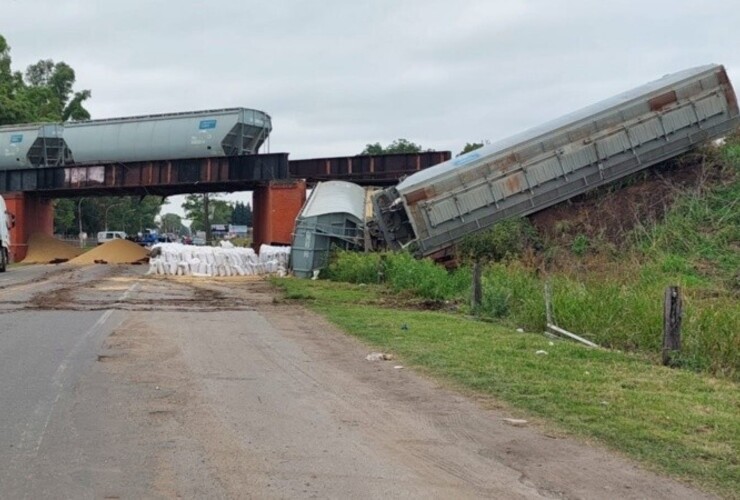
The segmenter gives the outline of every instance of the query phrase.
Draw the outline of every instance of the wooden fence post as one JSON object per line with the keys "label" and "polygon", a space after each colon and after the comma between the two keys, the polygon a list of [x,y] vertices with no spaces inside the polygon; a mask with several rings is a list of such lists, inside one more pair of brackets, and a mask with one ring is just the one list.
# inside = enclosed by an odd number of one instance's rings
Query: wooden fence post
{"label": "wooden fence post", "polygon": [[544,293],[546,314],[546,324],[549,325],[554,324],[552,312],[552,294],[551,285],[549,279],[545,282]]}
{"label": "wooden fence post", "polygon": [[664,306],[664,321],[663,338],[662,361],[664,366],[674,366],[676,362],[675,355],[681,351],[681,334],[682,304],[679,287],[675,286],[670,286],[665,289]]}
{"label": "wooden fence post", "polygon": [[471,308],[475,311],[481,306],[482,302],[481,266],[480,260],[475,260],[473,264],[472,275],[472,285]]}

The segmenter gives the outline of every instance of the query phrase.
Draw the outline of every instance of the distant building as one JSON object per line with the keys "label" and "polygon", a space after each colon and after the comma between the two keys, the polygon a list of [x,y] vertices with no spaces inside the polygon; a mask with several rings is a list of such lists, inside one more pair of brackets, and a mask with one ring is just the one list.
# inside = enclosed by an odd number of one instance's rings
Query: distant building
{"label": "distant building", "polygon": [[212,237],[217,238],[222,238],[227,235],[229,229],[227,224],[211,224],[211,233]]}
{"label": "distant building", "polygon": [[241,238],[248,237],[249,229],[247,225],[240,225],[230,224],[228,233],[233,237],[237,237]]}

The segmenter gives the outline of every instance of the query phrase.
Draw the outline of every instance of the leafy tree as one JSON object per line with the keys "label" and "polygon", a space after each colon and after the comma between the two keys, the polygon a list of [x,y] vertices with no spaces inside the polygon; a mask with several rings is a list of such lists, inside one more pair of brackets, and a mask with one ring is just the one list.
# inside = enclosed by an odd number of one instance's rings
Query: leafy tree
{"label": "leafy tree", "polygon": [[25,79],[28,84],[29,92],[33,92],[46,99],[46,102],[38,102],[38,104],[48,106],[55,116],[61,117],[61,121],[76,120],[85,120],[90,118],[89,112],[82,106],[82,102],[89,98],[92,94],[88,89],[73,93],[73,87],[76,77],[74,70],[67,64],[63,62],[54,63],[50,58],[29,66],[26,71]]}
{"label": "leafy tree", "polygon": [[162,233],[173,233],[182,236],[188,234],[188,229],[184,226],[182,222],[182,218],[178,215],[173,213],[167,213],[161,216],[160,229]]}
{"label": "leafy tree", "polygon": [[[49,121],[54,122],[73,120],[90,119],[90,114],[82,105],[92,95],[89,90],[74,92],[75,72],[69,65],[63,62],[56,63],[49,59],[42,60],[28,67],[24,75],[18,71],[13,71],[9,45],[4,37],[0,34],[0,125]],[[55,200],[55,232],[64,234],[77,233],[78,223],[77,218],[78,200]],[[83,225],[88,232],[102,229],[99,219],[100,212],[86,213],[92,209],[98,209],[98,203],[82,203],[83,217]]]}
{"label": "leafy tree", "polygon": [[[149,228],[157,227],[155,220],[165,202],[160,197],[152,196],[139,197],[133,196],[113,198],[104,197],[86,200],[93,211],[98,212],[98,231],[104,229],[101,224],[107,209],[108,226],[109,230],[122,230],[129,234],[135,234]],[[84,207],[85,201],[83,201],[83,222],[85,214]],[[103,213],[101,218],[101,210]]]}
{"label": "leafy tree", "polygon": [[186,197],[186,201],[181,205],[186,213],[186,218],[192,221],[190,226],[192,231],[206,230],[205,217],[205,197],[208,196],[208,207],[209,205],[208,221],[212,224],[227,224],[231,223],[234,208],[232,203],[217,198],[217,194],[191,194]]}
{"label": "leafy tree", "polygon": [[49,59],[41,60],[27,68],[24,79],[23,73],[11,69],[10,47],[4,37],[0,36],[0,125],[9,124],[48,121],[61,121],[90,119],[90,114],[82,105],[91,95],[91,90],[73,91],[76,78],[74,70],[64,62],[55,62]]}
{"label": "leafy tree", "polygon": [[55,234],[70,235],[76,234],[76,207],[75,202],[71,199],[58,199],[54,201],[54,230]]}
{"label": "leafy tree", "polygon": [[462,150],[457,156],[463,155],[464,154],[475,150],[480,148],[484,146],[484,142],[474,142],[472,143],[466,143],[466,144]]}
{"label": "leafy tree", "polygon": [[94,235],[98,232],[106,229],[120,231],[124,231],[129,234],[135,234],[149,228],[156,228],[155,219],[163,204],[162,198],[149,196],[143,198],[135,197],[104,197],[94,198],[90,197],[62,199],[55,200],[55,232],[69,236],[77,236],[79,229],[79,212],[82,211],[82,230],[90,235]]}
{"label": "leafy tree", "polygon": [[10,48],[4,37],[0,36],[0,125],[34,121],[32,111],[23,93],[24,85],[21,72],[12,72],[11,65]]}
{"label": "leafy tree", "polygon": [[421,146],[402,138],[396,140],[385,148],[383,148],[379,142],[372,144],[367,144],[364,150],[359,154],[366,155],[375,155],[401,153],[420,153],[423,149]]}
{"label": "leafy tree", "polygon": [[232,223],[237,225],[241,225],[252,226],[252,222],[253,216],[251,206],[249,203],[244,204],[240,202],[236,202],[233,213],[232,218]]}

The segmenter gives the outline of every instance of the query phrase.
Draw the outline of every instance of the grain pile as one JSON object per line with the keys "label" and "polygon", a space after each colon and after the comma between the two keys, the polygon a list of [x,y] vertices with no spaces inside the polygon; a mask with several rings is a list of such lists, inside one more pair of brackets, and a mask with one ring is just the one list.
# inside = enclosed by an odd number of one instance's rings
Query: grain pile
{"label": "grain pile", "polygon": [[78,265],[82,265],[98,263],[103,264],[128,264],[141,263],[147,261],[148,257],[148,251],[144,248],[137,244],[127,240],[116,239],[99,246],[69,261],[70,264]]}
{"label": "grain pile", "polygon": [[25,264],[40,264],[65,262],[78,256],[84,251],[48,235],[41,233],[33,233],[28,240],[28,247],[26,256],[22,263]]}

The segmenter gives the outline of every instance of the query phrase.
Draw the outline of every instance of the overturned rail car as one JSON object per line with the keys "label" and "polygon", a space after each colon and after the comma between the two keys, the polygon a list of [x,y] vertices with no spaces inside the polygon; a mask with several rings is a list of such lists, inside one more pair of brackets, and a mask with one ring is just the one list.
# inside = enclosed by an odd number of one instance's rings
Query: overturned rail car
{"label": "overturned rail car", "polygon": [[270,116],[262,111],[243,108],[228,108],[211,110],[161,114],[53,124],[14,125],[0,127],[0,170],[13,170],[102,163],[172,160],[246,155],[256,153],[267,138],[272,128]]}
{"label": "overturned rail car", "polygon": [[530,214],[683,153],[708,140],[720,137],[740,125],[737,97],[722,65],[706,65],[667,75],[662,78],[519,134],[413,174],[394,187],[376,193],[373,199],[374,223],[390,248],[410,248],[419,256],[442,255],[464,236],[489,227],[503,219]]}

